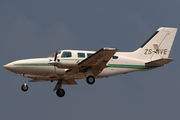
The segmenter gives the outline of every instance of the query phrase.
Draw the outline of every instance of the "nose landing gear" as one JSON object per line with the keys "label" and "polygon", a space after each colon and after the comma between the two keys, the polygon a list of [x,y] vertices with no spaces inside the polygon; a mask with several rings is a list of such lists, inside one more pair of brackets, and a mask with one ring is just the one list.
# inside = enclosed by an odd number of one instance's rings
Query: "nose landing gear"
{"label": "nose landing gear", "polygon": [[26,83],[26,79],[23,73],[24,79],[23,78],[24,82],[25,83],[21,86],[21,90],[25,92],[28,90],[28,85]]}
{"label": "nose landing gear", "polygon": [[25,82],[21,87],[22,91],[26,92],[28,90],[28,86]]}

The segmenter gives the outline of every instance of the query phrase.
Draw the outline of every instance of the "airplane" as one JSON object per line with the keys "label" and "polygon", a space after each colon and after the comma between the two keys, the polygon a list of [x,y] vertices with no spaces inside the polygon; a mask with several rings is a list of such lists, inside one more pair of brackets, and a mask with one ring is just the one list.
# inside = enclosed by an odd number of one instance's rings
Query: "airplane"
{"label": "airplane", "polygon": [[24,78],[24,82],[21,88],[24,92],[28,90],[28,86],[26,83],[26,78],[30,78],[29,82],[48,81],[57,81],[57,83],[53,90],[56,91],[56,95],[59,97],[63,97],[65,94],[65,92],[61,85],[77,85],[76,79],[86,79],[86,82],[91,85],[95,83],[95,78],[101,78],[106,77],[138,71],[147,71],[155,68],[164,66],[175,59],[168,58],[177,30],[177,28],[160,27],[142,46],[133,52],[116,52],[119,50],[115,48],[103,48],[98,51],[69,50],[65,50],[57,51],[53,54],[46,58],[39,58],[18,60],[7,64],[3,66],[5,68],[10,71],[23,76]]}

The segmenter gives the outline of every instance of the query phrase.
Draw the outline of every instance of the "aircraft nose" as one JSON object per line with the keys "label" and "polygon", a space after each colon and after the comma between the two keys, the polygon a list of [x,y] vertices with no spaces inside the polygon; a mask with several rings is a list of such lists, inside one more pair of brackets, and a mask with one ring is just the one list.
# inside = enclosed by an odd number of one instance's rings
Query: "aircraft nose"
{"label": "aircraft nose", "polygon": [[10,71],[13,71],[14,64],[13,63],[9,63],[3,66],[3,67]]}

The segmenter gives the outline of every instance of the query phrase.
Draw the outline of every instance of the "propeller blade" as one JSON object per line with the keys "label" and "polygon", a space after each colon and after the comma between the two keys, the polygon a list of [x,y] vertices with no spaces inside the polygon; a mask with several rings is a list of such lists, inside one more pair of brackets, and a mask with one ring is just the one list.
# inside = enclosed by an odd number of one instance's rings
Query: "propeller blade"
{"label": "propeller blade", "polygon": [[57,57],[58,53],[58,52],[57,50],[54,57],[54,61],[51,61],[47,64],[54,65],[54,67],[58,65],[58,62],[56,62]]}
{"label": "propeller blade", "polygon": [[54,61],[56,61],[58,52],[57,50],[55,56]]}

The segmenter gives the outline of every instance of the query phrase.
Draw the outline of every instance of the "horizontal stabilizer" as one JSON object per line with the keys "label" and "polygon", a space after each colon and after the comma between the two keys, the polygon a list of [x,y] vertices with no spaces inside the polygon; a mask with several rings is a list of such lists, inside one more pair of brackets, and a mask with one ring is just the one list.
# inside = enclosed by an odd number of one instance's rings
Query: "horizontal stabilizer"
{"label": "horizontal stabilizer", "polygon": [[146,63],[145,64],[145,65],[150,66],[164,66],[164,65],[169,63],[170,62],[174,60],[175,59],[163,58],[161,59],[156,60]]}

